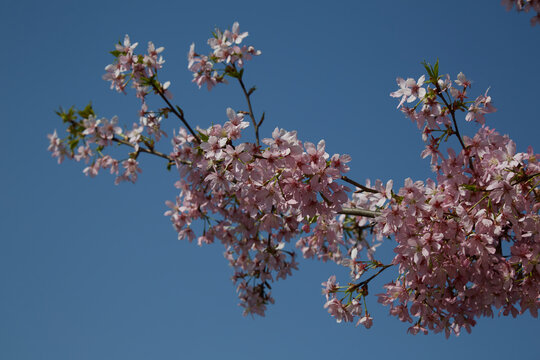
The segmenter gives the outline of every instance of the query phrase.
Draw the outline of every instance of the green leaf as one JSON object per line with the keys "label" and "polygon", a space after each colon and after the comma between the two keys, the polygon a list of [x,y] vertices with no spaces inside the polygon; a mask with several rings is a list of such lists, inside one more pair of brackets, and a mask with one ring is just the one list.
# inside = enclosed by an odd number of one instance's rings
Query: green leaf
{"label": "green leaf", "polygon": [[76,118],[73,107],[72,107],[67,111],[69,112],[65,112],[61,107],[56,113],[59,117],[60,116],[64,123],[72,121],[76,119]]}
{"label": "green leaf", "polygon": [[208,141],[209,137],[208,135],[203,133],[199,131],[196,132],[199,134],[199,139],[200,137],[201,141],[206,142]]}
{"label": "green leaf", "polygon": [[462,185],[461,186],[461,187],[467,190],[474,191],[478,191],[478,189],[476,185],[472,184],[464,184]]}
{"label": "green leaf", "polygon": [[401,204],[404,199],[404,197],[402,196],[400,196],[396,194],[392,193],[392,197],[395,199],[398,204]]}
{"label": "green leaf", "polygon": [[117,50],[113,50],[113,51],[108,52],[113,55],[116,58],[123,53]]}
{"label": "green leaf", "polygon": [[148,78],[146,77],[141,76],[139,79],[140,83],[145,86],[151,86],[153,82],[153,77]]}
{"label": "green leaf", "polygon": [[78,111],[78,115],[83,119],[87,119],[90,115],[95,117],[95,114],[92,107],[91,102],[83,109],[84,110]]}
{"label": "green leaf", "polygon": [[424,67],[430,78],[428,82],[434,83],[438,80],[439,76],[439,61],[437,58],[437,60],[434,66],[432,66],[429,62],[428,64],[425,60],[421,63]]}
{"label": "green leaf", "polygon": [[77,146],[79,142],[79,140],[80,139],[76,138],[70,141],[69,142],[69,147],[72,152],[74,151],[74,150]]}
{"label": "green leaf", "polygon": [[239,72],[233,69],[230,69],[230,68],[226,70],[225,74],[231,77],[236,78],[240,78],[240,76]]}
{"label": "green leaf", "polygon": [[431,65],[424,60],[422,63],[422,64],[424,67],[426,71],[430,77],[430,79],[434,77],[433,74],[432,70],[431,69]]}

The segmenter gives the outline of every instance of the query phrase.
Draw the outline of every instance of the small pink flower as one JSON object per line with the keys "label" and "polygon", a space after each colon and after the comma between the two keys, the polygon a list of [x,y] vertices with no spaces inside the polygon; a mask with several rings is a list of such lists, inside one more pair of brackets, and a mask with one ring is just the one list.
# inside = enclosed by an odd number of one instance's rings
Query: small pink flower
{"label": "small pink flower", "polygon": [[240,44],[244,38],[248,37],[248,32],[239,33],[239,24],[238,22],[234,22],[232,27],[232,31],[225,30],[225,36],[229,39],[230,39],[232,43],[236,44]]}
{"label": "small pink flower", "polygon": [[339,291],[339,283],[336,282],[336,276],[332,274],[327,281],[322,283],[322,286],[326,287],[322,290],[322,292],[326,297],[327,301],[329,300],[330,294],[335,293],[338,289]]}
{"label": "small pink flower", "polygon": [[416,81],[409,77],[406,81],[402,78],[397,78],[397,83],[400,88],[396,91],[391,93],[390,96],[395,97],[401,97],[401,100],[397,107],[399,108],[406,100],[408,103],[412,102],[418,98],[423,99],[426,93],[425,89],[421,87],[424,84],[425,78],[424,74]]}
{"label": "small pink flower", "polygon": [[373,321],[372,317],[368,314],[365,315],[365,316],[359,319],[356,325],[357,326],[361,324],[362,325],[367,329],[371,328]]}
{"label": "small pink flower", "polygon": [[455,83],[460,86],[465,87],[470,87],[471,85],[471,81],[467,79],[465,75],[461,72],[457,75],[457,80],[455,80]]}

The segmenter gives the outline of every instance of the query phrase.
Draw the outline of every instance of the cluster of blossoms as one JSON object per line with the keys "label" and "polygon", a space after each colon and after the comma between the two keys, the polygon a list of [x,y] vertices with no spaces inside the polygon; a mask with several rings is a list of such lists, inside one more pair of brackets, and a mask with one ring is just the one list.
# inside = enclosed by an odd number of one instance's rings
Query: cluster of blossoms
{"label": "cluster of blossoms", "polygon": [[[411,86],[403,87],[403,79],[397,79],[401,89],[390,95],[410,99],[413,93],[421,94],[419,103],[413,108],[400,105],[403,112],[422,128],[426,147],[422,157],[431,156],[432,167],[436,174],[436,181],[416,182],[406,178],[405,185],[391,199],[389,205],[376,220],[374,231],[382,236],[393,237],[397,243],[393,264],[399,267],[397,280],[385,285],[386,293],[379,295],[380,302],[391,307],[390,313],[403,321],[413,322],[411,316],[418,319],[410,329],[413,333],[430,330],[459,333],[461,328],[468,330],[475,324],[475,317],[493,316],[493,306],[503,313],[515,316],[528,310],[535,318],[540,304],[540,241],[539,194],[537,190],[540,177],[539,155],[530,148],[527,153],[518,153],[512,141],[484,125],[484,114],[495,111],[488,95],[482,95],[471,102],[465,102],[470,83],[461,72],[453,84],[448,77],[438,76],[438,65],[426,68],[430,76],[430,88],[418,90],[414,81],[410,82]],[[458,111],[467,111],[466,120],[473,120],[482,125],[473,138],[460,137],[455,116]],[[441,143],[451,135],[457,135],[463,147],[458,153],[451,148],[446,149],[447,155],[442,154]]]}
{"label": "cluster of blossoms", "polygon": [[540,0],[502,0],[502,5],[506,6],[507,10],[511,10],[515,6],[518,12],[528,12],[532,10],[536,12],[535,16],[531,18],[531,25],[533,26],[540,23]]}
{"label": "cluster of blossoms", "polygon": [[[324,283],[325,307],[338,322],[352,322],[370,328],[373,321],[366,306],[369,282],[388,268],[397,268],[397,278],[385,286],[386,292],[378,295],[379,302],[390,307],[390,313],[405,322],[413,323],[409,330],[413,333],[432,331],[458,334],[463,327],[469,331],[478,316],[492,316],[494,307],[503,314],[515,316],[528,310],[535,317],[540,306],[540,279],[539,156],[530,148],[527,153],[518,153],[510,139],[485,126],[485,115],[496,111],[487,93],[467,102],[471,82],[461,72],[453,82],[449,75],[439,76],[438,66],[424,65],[428,74],[417,79],[397,79],[398,89],[390,95],[400,99],[399,107],[421,130],[426,146],[421,157],[429,157],[437,179],[423,182],[406,179],[403,187],[396,192],[392,191],[393,181],[361,184],[345,176],[351,156],[326,153],[324,139],[317,144],[299,141],[296,132],[276,128],[270,137],[259,141],[259,130],[265,114],[256,122],[251,99],[255,87],[247,91],[243,81],[244,61],[261,52],[240,44],[248,33],[239,33],[237,22],[230,31],[216,31],[208,43],[214,52],[208,56],[197,55],[192,44],[188,56],[189,66],[199,87],[206,83],[209,90],[226,76],[239,80],[250,111],[227,110],[228,121],[203,129],[190,127],[181,108],[169,102],[168,83],[160,84],[157,73],[164,61],[150,42],[147,55],[136,55],[128,37],[112,52],[116,61],[107,67],[105,77],[121,93],[131,80],[141,104],[140,122],[127,132],[117,125],[117,118],[97,119],[91,106],[77,112],[72,109],[58,113],[67,125],[68,136],[61,140],[55,131],[50,137],[49,149],[60,162],[66,157],[90,164],[83,172],[93,177],[103,168],[117,175],[116,182],[127,180],[135,182],[140,171],[137,159],[141,152],[165,158],[169,168],[175,164],[181,178],[175,185],[179,193],[167,212],[180,239],[195,241],[200,245],[221,241],[225,248],[224,256],[234,270],[233,278],[245,314],[264,315],[267,305],[273,302],[270,283],[290,276],[297,267],[297,250],[305,257],[334,262],[350,269],[350,283],[341,287],[333,275]],[[168,154],[156,150],[155,146],[163,133],[159,123],[171,113],[177,116],[185,126],[172,134],[172,151]],[[396,243],[394,260],[387,265],[375,259],[375,250],[384,238],[393,238]],[[465,120],[482,126],[472,138],[461,136],[456,119],[459,111],[466,112]],[[104,154],[104,149],[114,143],[131,148],[127,159],[121,161]],[[167,106],[155,112],[148,111],[145,99],[152,92],[160,96]],[[256,142],[242,142],[243,131],[251,125],[254,129]],[[453,135],[462,146],[459,152],[442,146]],[[226,64],[221,73],[213,68],[218,63]],[[205,227],[201,234],[195,234],[195,224]]]}
{"label": "cluster of blossoms", "polygon": [[[225,75],[236,77],[240,76],[237,69],[243,67],[245,61],[251,60],[253,56],[261,55],[261,51],[256,49],[252,46],[240,45],[244,39],[248,36],[248,32],[239,33],[239,23],[235,22],[230,30],[226,29],[223,33],[217,28],[213,34],[213,38],[208,40],[208,45],[212,48],[212,52],[208,55],[201,55],[195,52],[195,44],[191,45],[188,55],[188,69],[193,72],[193,82],[197,84],[200,89],[205,83],[209,91],[219,83],[225,82]],[[225,69],[219,70],[214,67],[221,63],[226,64]]]}
{"label": "cluster of blossoms", "polygon": [[[286,245],[295,237],[303,233],[311,233],[297,242],[305,256],[336,258],[340,255],[338,229],[335,215],[347,200],[346,187],[335,182],[349,169],[346,164],[351,158],[347,155],[334,155],[330,157],[325,151],[325,144],[323,140],[316,145],[298,140],[296,133],[275,128],[271,138],[262,140],[266,147],[262,148],[246,142],[233,145],[233,141],[239,138],[242,130],[248,126],[243,115],[228,108],[229,121],[222,125],[214,125],[205,130],[199,129],[200,144],[183,129],[173,138],[174,150],[171,156],[175,161],[183,179],[175,183],[180,192],[175,202],[167,202],[171,210],[166,213],[171,219],[180,239],[197,240],[199,245],[219,241],[226,247],[225,256],[235,271],[233,279],[237,284],[240,299],[246,313],[264,314],[266,304],[273,301],[269,292],[271,281],[288,277],[297,266],[294,249],[288,250]],[[190,226],[196,220],[204,220],[205,230],[201,236],[196,236]]]}
{"label": "cluster of blossoms", "polygon": [[[114,62],[105,67],[106,73],[102,79],[111,82],[111,88],[123,94],[130,81],[136,93],[136,97],[141,100],[141,107],[138,113],[139,117],[139,123],[133,123],[130,130],[125,130],[118,126],[118,120],[116,116],[110,119],[102,118],[98,120],[90,104],[83,111],[76,111],[72,108],[67,111],[62,110],[57,113],[68,126],[67,130],[68,136],[64,139],[59,138],[56,131],[49,136],[50,143],[49,148],[60,164],[65,157],[90,164],[82,171],[87,175],[93,177],[97,175],[101,169],[105,169],[116,175],[115,184],[124,181],[135,182],[141,170],[137,158],[141,152],[153,152],[167,159],[167,156],[154,150],[154,146],[162,137],[167,135],[161,128],[162,119],[167,117],[170,112],[179,111],[168,107],[153,111],[149,111],[146,99],[151,92],[157,94],[167,101],[173,97],[168,89],[170,82],[160,83],[157,78],[158,70],[162,68],[164,61],[160,53],[164,50],[163,46],[156,49],[152,42],[148,43],[147,53],[143,55],[133,52],[139,43],[131,44],[130,38],[126,34],[123,43],[118,43],[111,53],[114,57]],[[109,154],[104,154],[104,150],[114,143],[126,145],[134,149],[125,160],[117,160]]]}
{"label": "cluster of blossoms", "polygon": [[165,61],[160,54],[165,49],[162,47],[156,48],[152,42],[148,42],[147,54],[136,54],[134,51],[138,43],[131,44],[129,36],[125,35],[124,42],[116,45],[116,49],[110,53],[115,57],[113,63],[105,67],[106,72],[103,76],[103,79],[111,82],[111,88],[119,92],[125,93],[126,86],[131,82],[132,86],[135,90],[137,98],[141,99],[141,107],[139,111],[139,123],[134,123],[131,131],[126,134],[131,144],[137,146],[141,139],[141,134],[146,133],[156,141],[159,141],[162,135],[166,135],[161,129],[160,125],[163,117],[167,117],[170,110],[166,108],[155,111],[149,110],[146,98],[151,92],[159,95],[165,99],[172,99],[172,95],[168,89],[170,85],[169,81],[162,83],[157,78],[158,70],[161,69]]}
{"label": "cluster of blossoms", "polygon": [[[116,49],[110,53],[115,57],[114,62],[105,67],[106,72],[103,76],[103,79],[111,82],[111,88],[119,92],[125,93],[126,86],[131,82],[132,86],[136,92],[136,97],[140,99],[142,103],[139,116],[144,117],[148,114],[148,107],[146,101],[146,97],[149,93],[158,91],[170,98],[173,96],[166,90],[170,85],[170,81],[162,84],[157,81],[157,73],[164,63],[163,57],[159,55],[164,50],[163,46],[156,49],[152,42],[148,42],[147,53],[143,55],[133,52],[139,43],[131,44],[129,36],[125,35],[124,42],[116,45]],[[151,119],[141,120],[141,122],[146,121],[152,121]]]}
{"label": "cluster of blossoms", "polygon": [[[540,157],[530,147],[526,153],[517,153],[515,144],[506,136],[502,136],[485,125],[485,114],[496,111],[487,93],[479,96],[473,101],[466,101],[471,82],[461,72],[453,83],[448,76],[439,76],[437,65],[426,67],[429,77],[421,76],[418,80],[397,78],[399,89],[390,96],[400,98],[399,108],[420,128],[426,145],[421,157],[431,156],[432,169],[436,174],[436,181],[430,179],[425,182],[406,179],[403,187],[393,194],[391,181],[384,188],[378,180],[374,192],[357,193],[347,205],[381,212],[370,225],[375,238],[392,237],[396,240],[395,256],[391,264],[385,265],[372,261],[369,266],[380,269],[378,273],[393,265],[398,267],[397,279],[385,285],[386,292],[378,295],[379,302],[390,307],[390,313],[405,322],[413,323],[409,330],[413,334],[431,331],[459,334],[463,327],[469,332],[479,316],[493,316],[493,307],[504,315],[516,316],[528,311],[536,318],[540,307],[540,219],[539,214]],[[333,275],[323,286],[327,301],[325,306],[338,322],[358,319],[358,323],[368,327],[372,324],[369,314],[361,311],[361,298],[365,298],[368,280],[341,287]],[[455,114],[460,111],[466,112],[465,120],[478,122],[481,126],[473,138],[460,136]],[[445,156],[441,145],[454,134],[463,147],[459,153],[448,146]],[[359,280],[362,272],[352,268],[351,275],[353,280]],[[361,217],[357,219],[359,229],[366,224],[366,218]],[[355,260],[357,252],[353,250],[350,262],[358,264]],[[416,102],[412,109],[403,104]],[[361,263],[361,271],[367,267]]]}
{"label": "cluster of blossoms", "polygon": [[97,119],[90,105],[83,110],[76,112],[72,108],[67,111],[62,111],[57,114],[69,125],[67,129],[68,135],[65,139],[60,139],[56,131],[48,136],[50,143],[48,150],[52,152],[53,156],[58,158],[58,164],[66,158],[83,161],[88,165],[83,171],[87,176],[95,177],[101,169],[108,170],[116,176],[115,184],[125,181],[135,182],[141,170],[136,159],[137,153],[132,153],[127,159],[118,160],[108,155],[103,154],[103,150],[114,142],[130,143],[120,139],[128,138],[117,124],[118,118],[114,117],[109,120],[105,118]]}

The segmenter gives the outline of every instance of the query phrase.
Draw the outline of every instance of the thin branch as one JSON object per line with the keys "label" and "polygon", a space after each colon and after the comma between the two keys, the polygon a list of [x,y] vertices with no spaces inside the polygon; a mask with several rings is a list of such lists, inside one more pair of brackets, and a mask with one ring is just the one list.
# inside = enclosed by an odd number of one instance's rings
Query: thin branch
{"label": "thin branch", "polygon": [[362,216],[366,217],[373,218],[377,217],[381,215],[381,212],[364,209],[356,208],[342,208],[338,213],[340,214],[358,216]]}
{"label": "thin branch", "polygon": [[[161,157],[170,161],[174,163],[175,161],[173,158],[161,152],[154,150],[146,149],[148,148],[139,147],[138,151],[150,154]],[[122,145],[126,145],[130,147],[135,148],[135,146],[127,141],[113,137],[112,141],[122,144]]]}
{"label": "thin branch", "polygon": [[182,112],[178,112],[169,101],[166,97],[161,89],[157,87],[153,82],[152,86],[154,89],[166,103],[171,111],[172,112],[180,119],[187,128],[189,132],[193,135],[196,140],[196,142],[200,144],[201,142],[200,138],[198,136],[188,123],[184,116],[183,111]]}
{"label": "thin branch", "polygon": [[[466,151],[466,147],[464,143],[460,134],[457,122],[455,116],[455,112],[453,108],[449,104],[443,95],[442,89],[440,87],[436,81],[435,85],[440,97],[450,112],[453,122],[455,129],[455,133],[464,151],[465,149]],[[469,158],[469,164],[470,166],[472,171],[474,171],[474,166],[471,158]]]}
{"label": "thin branch", "polygon": [[450,106],[443,94],[442,90],[438,84],[436,82],[436,88],[439,94],[439,96],[443,101],[446,106],[450,112],[454,124],[455,130],[456,136],[457,136],[460,143],[463,149],[466,150],[466,147],[464,143],[460,134],[455,116],[454,108]]}
{"label": "thin branch", "polygon": [[393,264],[389,264],[387,265],[382,265],[378,272],[373,275],[367,279],[359,283],[353,285],[348,288],[347,291],[351,293],[355,291],[357,289],[368,285],[370,281],[377,277],[378,275],[388,268],[393,266]]}
{"label": "thin branch", "polygon": [[[153,149],[149,149],[141,147],[139,147],[137,151],[138,153],[142,152],[157,156],[165,159],[169,161],[169,163],[174,164],[175,160],[171,157],[163,153]],[[122,139],[116,138],[118,137],[113,137],[111,140],[120,144],[128,146],[135,149],[135,145],[134,145],[129,142]],[[81,124],[73,120],[67,120],[73,125],[81,125]],[[192,165],[188,163],[183,161],[179,161],[187,165]]]}
{"label": "thin branch", "polygon": [[359,188],[363,191],[373,193],[378,193],[380,192],[374,189],[370,188],[369,188],[351,179],[346,176],[342,176],[341,179],[342,180],[355,186]]}
{"label": "thin branch", "polygon": [[392,264],[387,264],[389,265],[384,265],[378,272],[367,279],[361,282],[360,284],[366,285],[367,284],[373,279],[376,277],[385,270],[390,267],[394,265]]}
{"label": "thin branch", "polygon": [[238,79],[240,85],[243,91],[248,105],[249,111],[249,115],[252,121],[253,126],[255,131],[256,141],[257,146],[260,146],[259,133],[259,127],[262,123],[264,119],[264,114],[260,121],[258,123],[255,119],[250,98],[251,93],[248,93],[244,84],[241,75]]}

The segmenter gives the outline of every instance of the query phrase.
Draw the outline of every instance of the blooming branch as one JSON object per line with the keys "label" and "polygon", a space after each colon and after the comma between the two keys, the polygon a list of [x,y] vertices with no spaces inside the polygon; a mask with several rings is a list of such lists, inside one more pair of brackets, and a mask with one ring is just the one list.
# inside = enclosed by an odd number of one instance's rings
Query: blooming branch
{"label": "blooming branch", "polygon": [[[459,334],[462,329],[469,331],[479,317],[492,315],[495,308],[504,315],[516,316],[528,311],[536,318],[540,302],[540,165],[532,147],[525,153],[517,152],[514,142],[485,125],[485,115],[496,111],[487,92],[468,102],[471,81],[461,72],[453,82],[450,75],[440,75],[438,62],[434,65],[423,63],[427,74],[417,78],[397,79],[398,89],[389,95],[399,99],[398,108],[417,125],[426,144],[421,157],[430,157],[435,179],[416,181],[406,178],[403,187],[393,191],[393,180],[360,183],[346,176],[352,158],[348,155],[327,153],[324,139],[316,144],[300,140],[296,131],[275,128],[269,137],[259,140],[259,131],[265,117],[256,120],[251,100],[255,87],[247,89],[243,81],[246,62],[262,52],[242,44],[248,35],[235,22],[230,30],[216,30],[208,43],[213,51],[207,55],[199,55],[191,45],[188,55],[188,66],[198,86],[206,85],[209,90],[229,77],[238,79],[249,111],[226,109],[227,120],[204,129],[189,124],[181,107],[171,103],[170,82],[161,83],[157,76],[165,61],[151,41],[145,55],[137,54],[128,36],[113,50],[114,62],[106,67],[104,79],[111,82],[111,88],[124,93],[130,82],[141,102],[138,121],[128,129],[118,125],[118,118],[97,118],[91,105],[79,111],[72,109],[57,112],[67,126],[67,136],[61,140],[56,131],[49,135],[49,149],[59,163],[68,158],[87,163],[84,174],[95,177],[104,168],[117,176],[115,182],[136,181],[141,171],[138,160],[140,152],[167,159],[168,168],[176,167],[180,176],[175,185],[179,192],[175,200],[166,202],[170,219],[179,239],[195,240],[200,246],[218,241],[225,247],[225,257],[234,271],[233,278],[244,314],[264,315],[268,305],[274,302],[271,292],[273,283],[292,275],[299,256],[333,262],[350,270],[350,282],[341,287],[333,275],[324,283],[325,307],[336,320],[371,327],[373,320],[367,309],[368,286],[388,268],[395,268],[398,277],[384,286],[384,292],[378,295],[379,302],[389,307],[391,315],[411,324],[409,333],[432,331]],[[165,133],[161,123],[172,112],[184,125],[171,135],[172,150],[168,153],[155,149]],[[390,239],[396,254],[390,264],[375,259],[375,251],[384,239]],[[463,136],[458,127],[459,112],[465,113],[464,121],[478,123],[479,128],[473,137]],[[147,96],[153,93],[160,96],[167,107],[149,111]],[[119,160],[112,157],[112,144],[129,147],[126,158]],[[255,142],[242,141],[243,132],[251,124],[255,132]],[[460,146],[458,152],[447,144],[454,134]],[[192,227],[196,222],[205,225],[202,234],[196,234]]]}

